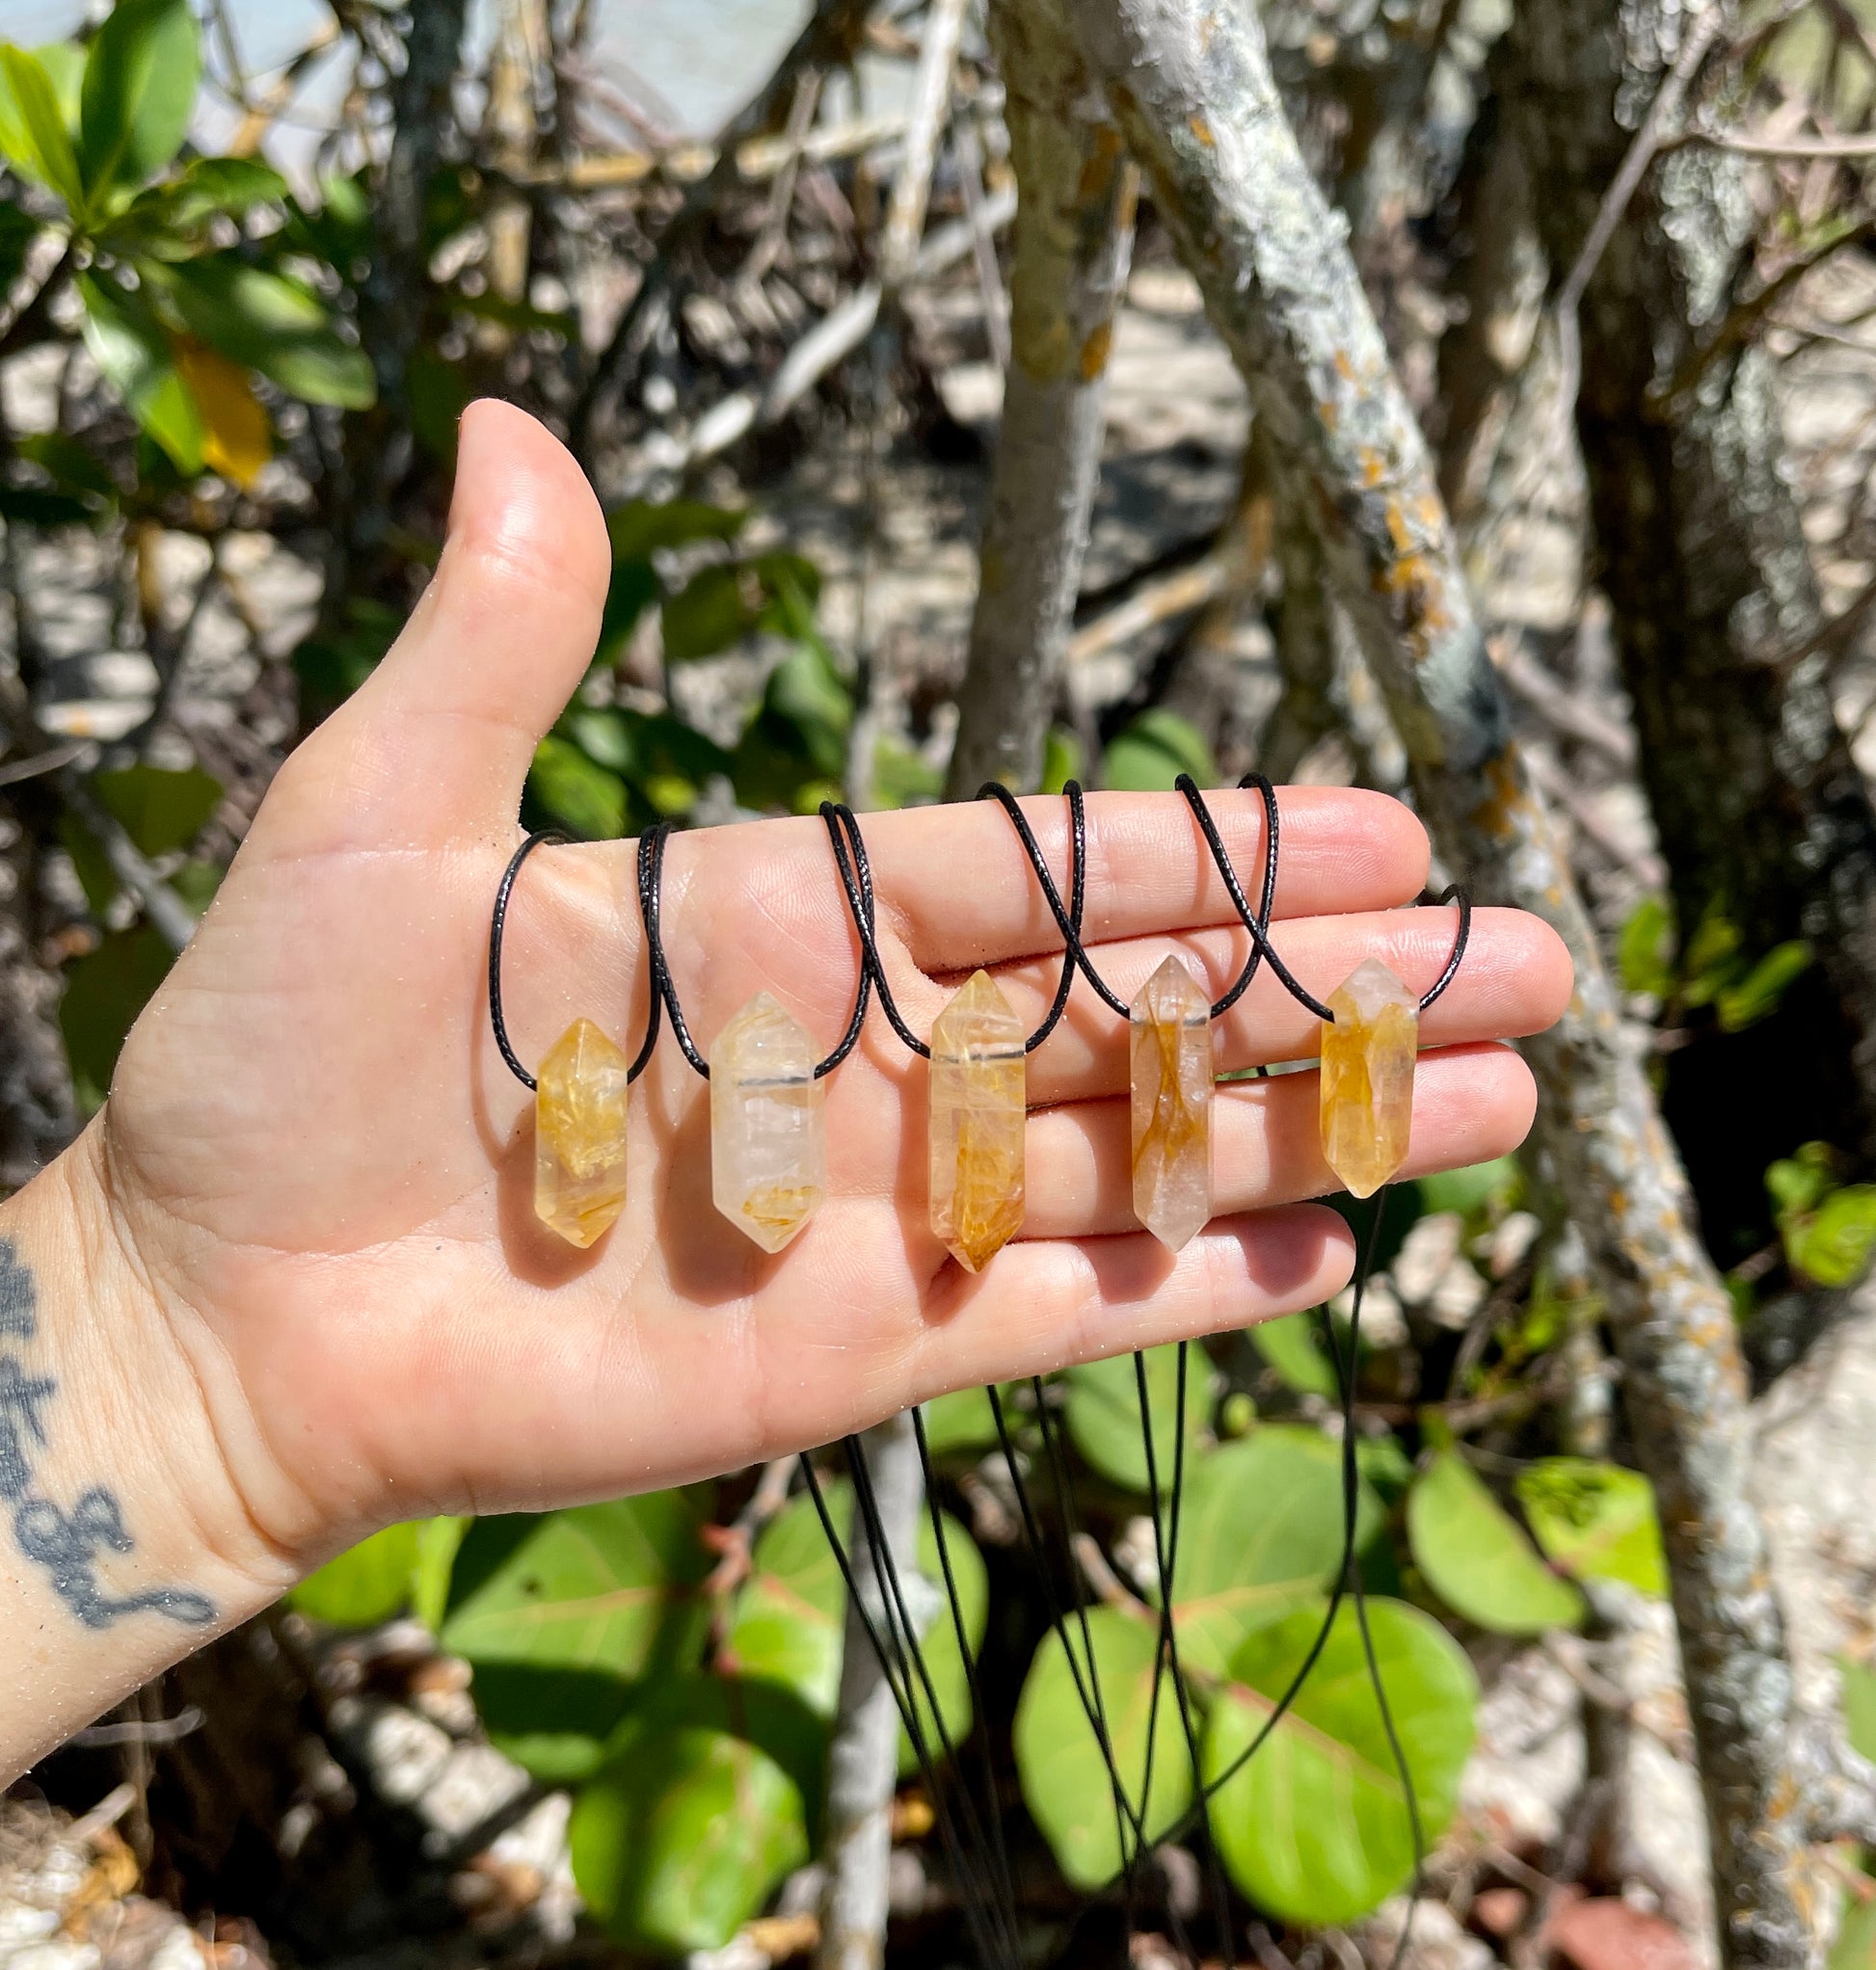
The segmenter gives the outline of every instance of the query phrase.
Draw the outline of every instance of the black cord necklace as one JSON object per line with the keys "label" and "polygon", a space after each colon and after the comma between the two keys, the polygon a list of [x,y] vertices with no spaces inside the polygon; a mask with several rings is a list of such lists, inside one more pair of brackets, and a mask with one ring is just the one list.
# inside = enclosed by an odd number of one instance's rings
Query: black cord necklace
{"label": "black cord necklace", "polygon": [[[1416,1888],[1425,1858],[1423,1824],[1408,1762],[1385,1693],[1357,1561],[1359,1477],[1354,1398],[1362,1300],[1379,1243],[1383,1188],[1360,1249],[1345,1348],[1326,1307],[1318,1311],[1336,1380],[1341,1427],[1342,1553],[1323,1617],[1307,1651],[1253,1738],[1224,1768],[1207,1778],[1173,1617],[1185,1465],[1188,1342],[1177,1344],[1172,1472],[1163,1500],[1144,1354],[1133,1354],[1147,1473],[1159,1614],[1138,1804],[1119,1767],[1084,1593],[1063,1608],[1024,1466],[1000,1390],[986,1391],[1025,1544],[1078,1700],[1098,1747],[1114,1812],[1128,1926],[1132,1930],[1139,1869],[1150,1849],[1199,1827],[1212,1798],[1245,1768],[1290,1712],[1328,1642],[1345,1603],[1352,1603],[1370,1681],[1409,1819]],[[973,1799],[921,1645],[919,1626],[879,1512],[861,1439],[849,1435],[842,1444],[871,1578],[862,1579],[838,1526],[811,1453],[800,1453],[800,1472],[920,1768],[975,1950],[987,1970],[1019,1962],[1018,1908],[966,1618],[947,1546],[923,1413],[912,1410],[926,1505],[951,1622],[962,1655],[979,1743],[983,1809]],[[1059,982],[1040,1025],[1004,1050],[1018,1063],[1044,1044],[1064,1016],[1078,973],[1107,1009],[1131,1023],[1139,1016],[1103,979],[1084,944],[1087,824],[1083,788],[1070,781],[1068,898],[1064,901],[1026,814],[1007,787],[988,782],[978,797],[995,800],[1008,816],[1063,944]],[[638,1052],[598,1078],[604,1128],[618,1155],[603,1166],[598,1189],[623,1203],[623,1173],[605,1175],[623,1158],[625,1089],[646,1070],[664,1016],[689,1067],[707,1080],[711,1070],[690,1035],[662,940],[662,870],[671,824],[659,823],[639,839],[636,882],[651,980],[646,1028]],[[1251,946],[1236,979],[1206,1010],[1216,1021],[1242,999],[1264,963],[1292,998],[1331,1028],[1337,1013],[1296,980],[1271,941],[1280,848],[1280,813],[1272,783],[1253,773],[1239,784],[1259,793],[1265,819],[1265,862],[1257,907],[1249,902],[1202,792],[1186,774],[1177,783]],[[822,1082],[859,1044],[873,994],[897,1038],[915,1055],[932,1062],[934,1047],[912,1030],[894,998],[877,942],[875,892],[863,835],[851,808],[829,800],[819,810],[861,952],[853,1007],[842,1038],[801,1079]],[[1147,1825],[1160,1696],[1170,1674],[1194,1797],[1173,1827],[1150,1834]],[[528,1073],[513,1049],[503,1012],[501,953],[514,885],[529,854],[560,833],[530,835],[510,859],[496,894],[489,947],[490,1015],[498,1052],[517,1078],[542,1101],[545,1078]],[[1029,1380],[1038,1439],[1075,1582],[1079,1532],[1070,1467],[1043,1379]],[[1423,1014],[1457,977],[1470,935],[1470,899],[1457,884],[1436,900],[1460,908],[1454,947],[1437,979],[1416,1001]],[[1207,1875],[1220,1949],[1230,1950],[1229,1900],[1214,1842],[1206,1841]],[[1199,1960],[1170,1908],[1175,1943],[1189,1962]],[[1409,1944],[1410,1913],[1392,1957],[1398,1965]],[[576,1023],[554,1052],[568,1047],[585,1023]],[[947,1239],[974,1270],[973,1254]]]}

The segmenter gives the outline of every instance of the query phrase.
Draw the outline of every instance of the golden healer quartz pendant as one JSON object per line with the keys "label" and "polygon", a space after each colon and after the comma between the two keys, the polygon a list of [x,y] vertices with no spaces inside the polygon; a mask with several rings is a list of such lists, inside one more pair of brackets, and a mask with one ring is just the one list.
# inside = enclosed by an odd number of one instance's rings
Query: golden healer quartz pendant
{"label": "golden healer quartz pendant", "polygon": [[1139,1221],[1172,1251],[1179,1251],[1212,1215],[1211,1124],[1215,1078],[1209,999],[1181,960],[1169,956],[1141,989],[1130,1007],[1130,1061],[1134,1208]]}
{"label": "golden healer quartz pendant", "polygon": [[1357,1199],[1370,1196],[1396,1174],[1406,1159],[1411,1116],[1419,1006],[1417,999],[1386,966],[1372,958],[1359,966],[1327,1002],[1335,1019],[1321,1029],[1321,1138],[1324,1157],[1349,1192]]}
{"label": "golden healer quartz pendant", "polygon": [[1020,1229],[1025,1215],[1026,1035],[1017,1016],[987,972],[979,970],[948,1004],[934,1025],[930,1044],[929,1101],[929,1221],[932,1232],[969,1271],[976,1272]]}
{"label": "golden healer quartz pendant", "polygon": [[615,1044],[590,1020],[576,1020],[540,1064],[537,1078],[535,1122],[535,1211],[541,1221],[575,1247],[589,1248],[618,1219],[626,1199],[629,1062]]}
{"label": "golden healer quartz pendant", "polygon": [[795,1237],[821,1203],[826,1187],[823,1082],[815,1077],[816,1057],[810,1034],[765,991],[751,1000],[720,1033],[710,1054],[712,1193],[717,1210],[766,1252],[778,1252]]}

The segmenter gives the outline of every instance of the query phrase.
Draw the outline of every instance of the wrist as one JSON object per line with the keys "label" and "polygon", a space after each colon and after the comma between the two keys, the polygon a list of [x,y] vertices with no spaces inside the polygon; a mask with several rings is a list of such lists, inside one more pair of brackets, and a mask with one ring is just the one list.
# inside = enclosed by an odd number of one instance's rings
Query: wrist
{"label": "wrist", "polygon": [[164,1666],[277,1598],[300,1569],[255,1516],[224,1449],[207,1385],[116,1221],[94,1130],[0,1210],[0,1659],[36,1663],[32,1717],[0,1717],[0,1774],[35,1755]]}

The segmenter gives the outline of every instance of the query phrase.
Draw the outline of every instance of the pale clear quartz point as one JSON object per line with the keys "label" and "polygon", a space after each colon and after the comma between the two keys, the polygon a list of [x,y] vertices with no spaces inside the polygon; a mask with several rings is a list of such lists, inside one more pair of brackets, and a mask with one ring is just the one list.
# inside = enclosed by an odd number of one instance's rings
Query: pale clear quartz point
{"label": "pale clear quartz point", "polygon": [[717,1036],[710,1054],[712,1195],[717,1209],[766,1252],[778,1252],[795,1237],[821,1203],[826,1189],[824,1082],[815,1078],[816,1050],[809,1034],[765,990],[748,1002]]}
{"label": "pale clear quartz point", "polygon": [[1322,1027],[1321,1138],[1325,1159],[1352,1195],[1365,1199],[1391,1179],[1406,1160],[1411,1121],[1419,1007],[1416,996],[1383,964],[1371,958],[1358,967],[1327,1002],[1336,1019]]}
{"label": "pale clear quartz point", "polygon": [[934,1025],[930,1045],[929,1100],[929,1223],[934,1234],[969,1271],[977,1272],[1021,1226],[1025,1214],[1026,1035],[1019,1019],[987,972],[979,970],[947,1005]]}
{"label": "pale clear quartz point", "polygon": [[1212,1215],[1211,1122],[1215,1079],[1209,998],[1178,957],[1168,957],[1140,990],[1130,1009],[1133,1193],[1136,1215],[1169,1250],[1180,1250]]}

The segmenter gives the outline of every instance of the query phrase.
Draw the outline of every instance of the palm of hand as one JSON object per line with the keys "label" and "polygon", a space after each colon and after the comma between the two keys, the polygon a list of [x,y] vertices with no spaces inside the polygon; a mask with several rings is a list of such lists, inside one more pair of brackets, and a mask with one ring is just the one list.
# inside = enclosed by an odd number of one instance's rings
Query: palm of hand
{"label": "palm of hand", "polygon": [[[1175,1260],[1132,1224],[1127,1188],[1124,1035],[1085,992],[1032,1066],[1031,1210],[1025,1236],[972,1279],[925,1228],[924,1071],[878,1017],[826,1088],[830,1195],[798,1239],[771,1259],[721,1219],[710,1203],[707,1095],[666,1033],[633,1092],[627,1211],[593,1251],[574,1252],[533,1221],[530,1104],[496,1053],[486,1016],[486,929],[526,758],[586,665],[606,572],[603,531],[572,461],[518,414],[484,406],[466,425],[451,543],[438,579],[382,671],[283,769],[203,929],[128,1043],[98,1136],[122,1238],[158,1287],[256,1520],[289,1549],[317,1549],[382,1520],[439,1508],[533,1506],[677,1481],[834,1436],[939,1390],[1229,1325],[1316,1300],[1347,1275],[1348,1238],[1330,1212],[1290,1202],[1325,1187],[1305,1085],[1273,1082],[1219,1103],[1215,1184],[1224,1216]],[[858,955],[824,833],[809,819],[712,831],[673,846],[664,888],[666,947],[700,1048],[759,990],[769,989],[827,1050],[847,1023]],[[980,960],[1032,1026],[1055,986],[1054,932],[1004,817],[990,810],[934,810],[870,820],[887,972],[916,1032]],[[537,854],[517,888],[504,973],[511,1031],[529,1064],[581,1013],[635,1052],[648,994],[628,845]],[[1546,931],[1509,913],[1482,913],[1465,976],[1434,1015],[1453,1052],[1427,1056],[1412,1155],[1421,1167],[1498,1154],[1529,1125],[1529,1079],[1513,1054],[1475,1043],[1541,1025],[1560,1009],[1568,967]],[[1425,871],[1418,824],[1379,797],[1321,792],[1293,803],[1278,909],[1322,991],[1378,947],[1419,985],[1442,957],[1451,918],[1347,916],[1409,901]],[[1112,797],[1091,804],[1090,924],[1102,972],[1127,995],[1176,944],[1218,992],[1245,950],[1189,824],[1166,804]],[[1224,1026],[1222,1065],[1309,1053],[1308,1022],[1263,978]],[[1250,801],[1218,804],[1241,869],[1254,869],[1260,831]],[[1051,803],[1035,818],[1059,873],[1064,832]]]}

